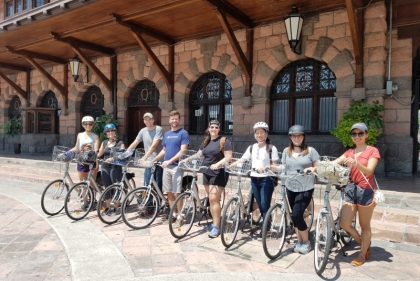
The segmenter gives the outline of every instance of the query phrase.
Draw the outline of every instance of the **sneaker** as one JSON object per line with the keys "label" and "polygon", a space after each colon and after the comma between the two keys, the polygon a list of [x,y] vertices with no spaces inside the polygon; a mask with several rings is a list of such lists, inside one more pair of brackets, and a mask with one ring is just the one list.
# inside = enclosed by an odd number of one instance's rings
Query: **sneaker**
{"label": "sneaker", "polygon": [[298,241],[295,245],[293,249],[294,252],[298,253],[301,246],[302,246],[302,242]]}
{"label": "sneaker", "polygon": [[298,250],[300,254],[306,254],[310,252],[311,250],[311,245],[309,241],[307,242],[303,242],[302,241],[301,246]]}
{"label": "sneaker", "polygon": [[182,218],[184,217],[178,217],[178,220],[177,218],[173,226],[175,228],[177,228],[182,227],[185,222],[186,221]]}
{"label": "sneaker", "polygon": [[213,229],[214,225],[213,224],[209,224],[203,228],[203,230],[209,232]]}
{"label": "sneaker", "polygon": [[88,210],[89,206],[90,205],[86,203],[81,206],[81,210],[86,211]]}
{"label": "sneaker", "polygon": [[121,210],[122,209],[118,208],[114,210],[110,213],[110,216],[119,216],[121,214]]}
{"label": "sneaker", "polygon": [[211,231],[208,235],[210,238],[217,238],[220,234],[219,227],[215,226],[214,226]]}
{"label": "sneaker", "polygon": [[146,218],[153,217],[155,210],[144,210],[139,213],[139,214],[141,218]]}
{"label": "sneaker", "polygon": [[102,211],[101,215],[103,216],[107,215],[105,216],[110,216],[111,212],[112,212],[111,208],[107,207],[106,206],[105,210]]}

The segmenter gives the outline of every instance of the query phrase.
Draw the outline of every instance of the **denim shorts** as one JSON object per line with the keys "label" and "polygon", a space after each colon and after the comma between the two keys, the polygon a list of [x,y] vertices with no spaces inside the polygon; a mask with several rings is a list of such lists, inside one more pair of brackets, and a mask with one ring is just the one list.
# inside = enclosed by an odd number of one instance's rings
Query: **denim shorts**
{"label": "denim shorts", "polygon": [[[89,166],[91,165],[77,163],[77,171],[81,173],[89,173]],[[96,160],[93,166],[93,169],[91,170],[98,170],[99,166],[97,169],[96,165],[97,166]]]}
{"label": "denim shorts", "polygon": [[374,191],[370,188],[362,188],[353,183],[349,183],[346,187],[344,193],[344,201],[353,205],[367,206],[371,205],[374,201]]}

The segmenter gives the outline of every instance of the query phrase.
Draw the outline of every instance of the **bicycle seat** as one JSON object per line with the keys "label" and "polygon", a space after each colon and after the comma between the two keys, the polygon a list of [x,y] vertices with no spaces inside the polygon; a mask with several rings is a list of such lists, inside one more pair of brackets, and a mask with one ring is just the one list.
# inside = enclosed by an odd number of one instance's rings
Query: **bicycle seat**
{"label": "bicycle seat", "polygon": [[334,185],[337,190],[343,190],[341,189],[345,188],[346,185]]}

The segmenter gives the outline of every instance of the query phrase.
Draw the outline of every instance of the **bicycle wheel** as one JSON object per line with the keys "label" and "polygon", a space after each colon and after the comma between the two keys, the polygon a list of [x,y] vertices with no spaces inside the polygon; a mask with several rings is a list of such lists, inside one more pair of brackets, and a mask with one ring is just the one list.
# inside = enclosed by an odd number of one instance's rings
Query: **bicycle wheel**
{"label": "bicycle wheel", "polygon": [[[173,237],[180,239],[186,236],[189,232],[193,224],[196,214],[196,203],[192,193],[183,193],[177,197],[172,206],[169,213],[169,229]],[[178,216],[175,222],[174,220],[170,219],[174,217],[175,207],[177,206],[178,202],[182,202],[182,208],[181,212],[178,212]]]}
{"label": "bicycle wheel", "polygon": [[322,274],[327,264],[328,258],[330,252],[332,235],[331,223],[331,219],[329,214],[320,213],[318,217],[315,232],[315,241],[314,258],[314,262],[315,270],[318,275]]}
{"label": "bicycle wheel", "polygon": [[99,218],[103,223],[108,224],[112,224],[118,221],[121,217],[121,203],[125,197],[126,193],[126,189],[122,188],[120,184],[112,184],[103,191],[98,201],[97,212]]}
{"label": "bicycle wheel", "polygon": [[285,241],[286,227],[286,218],[283,206],[284,205],[275,203],[275,204],[271,206],[267,213],[268,217],[264,220],[262,236],[262,243],[264,252],[266,256],[270,259],[275,259],[279,257],[283,246]]}
{"label": "bicycle wheel", "polygon": [[159,201],[154,191],[150,190],[146,187],[141,187],[133,190],[128,193],[123,200],[121,208],[122,218],[125,224],[134,229],[142,229],[148,227],[156,218],[159,212]]}
{"label": "bicycle wheel", "polygon": [[222,212],[221,229],[220,228],[222,242],[225,247],[229,248],[234,242],[238,231],[240,218],[240,205],[238,197],[232,197],[224,207]]}
{"label": "bicycle wheel", "polygon": [[[340,234],[341,240],[344,245],[349,245],[353,239],[351,235],[346,232],[341,228],[339,228],[340,230]],[[355,228],[356,226],[356,220],[357,216],[355,215],[352,221],[352,227]]]}
{"label": "bicycle wheel", "polygon": [[312,198],[309,204],[305,210],[304,213],[304,219],[307,225],[308,231],[309,233],[310,231],[313,223],[314,217],[314,202],[313,198]]}
{"label": "bicycle wheel", "polygon": [[81,182],[76,184],[71,188],[67,194],[65,201],[65,211],[68,217],[74,220],[78,220],[82,219],[87,216],[87,215],[93,207],[94,197],[92,189],[88,187],[87,183]]}
{"label": "bicycle wheel", "polygon": [[67,183],[66,185],[62,179],[57,179],[48,184],[44,190],[42,194],[41,201],[41,206],[43,211],[48,215],[52,216],[56,215],[62,211],[64,207],[65,199],[69,188]]}

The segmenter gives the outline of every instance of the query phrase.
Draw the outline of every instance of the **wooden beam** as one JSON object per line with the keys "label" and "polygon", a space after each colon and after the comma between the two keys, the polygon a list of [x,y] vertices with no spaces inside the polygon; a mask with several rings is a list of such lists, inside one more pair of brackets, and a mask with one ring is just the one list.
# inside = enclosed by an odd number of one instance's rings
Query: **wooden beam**
{"label": "wooden beam", "polygon": [[252,79],[252,75],[251,62],[247,60],[247,59],[239,44],[233,31],[227,20],[224,12],[219,10],[216,7],[214,10],[220,21],[224,31],[225,32],[234,52],[238,60],[244,74],[246,78]]}
{"label": "wooden beam", "polygon": [[[59,91],[63,98],[64,103],[67,107],[68,101],[68,88],[63,86],[53,77],[46,71],[36,62],[32,58],[28,56],[22,55],[23,59],[24,58],[36,69]],[[67,65],[64,66],[67,67]]]}
{"label": "wooden beam", "polygon": [[170,81],[171,81],[170,85],[167,86],[169,94],[168,95],[168,102],[173,102],[174,98],[174,92],[175,70],[174,56],[175,52],[174,49],[174,45],[169,45],[168,48],[168,52],[169,64],[168,71],[170,75]]}
{"label": "wooden beam", "polygon": [[223,13],[228,15],[240,23],[244,26],[248,28],[252,28],[253,27],[253,23],[251,19],[241,11],[231,4],[227,2],[223,2],[219,0],[205,0],[205,1],[213,6]]}
{"label": "wooden beam", "polygon": [[12,69],[13,70],[22,71],[27,72],[25,71],[30,71],[30,68],[25,67],[12,64],[5,63],[1,63],[0,61],[0,68]]}
{"label": "wooden beam", "polygon": [[45,54],[38,53],[30,51],[24,50],[15,50],[11,47],[10,46],[6,46],[6,48],[9,52],[20,55],[24,57],[29,57],[34,59],[38,59],[53,62],[59,64],[67,64],[68,62],[67,60],[62,58],[49,55]]}
{"label": "wooden beam", "polygon": [[187,5],[194,2],[198,2],[200,0],[179,0],[181,1],[177,1],[167,4],[166,3],[160,6],[156,7],[143,11],[133,13],[129,14],[126,15],[121,18],[123,21],[127,21],[133,19],[138,18],[149,15],[164,11],[173,9],[178,7]]}
{"label": "wooden beam", "polygon": [[89,68],[91,70],[95,73],[111,94],[113,93],[111,81],[97,68],[95,64],[91,62],[91,61],[81,50],[78,46],[70,44],[70,45],[80,58]]}
{"label": "wooden beam", "polygon": [[173,85],[173,78],[172,80],[173,75],[170,75],[170,74],[163,65],[157,57],[153,52],[144,39],[139,31],[135,29],[131,29],[131,32],[134,37],[143,50],[148,56],[155,66],[156,66],[157,70],[164,80],[169,89],[174,86]]}
{"label": "wooden beam", "polygon": [[346,0],[346,5],[349,21],[349,25],[351,33],[354,52],[355,56],[356,66],[356,88],[360,88],[363,87],[363,35],[362,33],[364,29],[364,19],[363,10],[356,10],[354,5],[353,0]]}
{"label": "wooden beam", "polygon": [[136,30],[140,33],[142,33],[152,37],[160,41],[169,45],[171,45],[175,44],[175,41],[167,35],[142,25],[128,21],[123,21],[119,15],[115,14],[111,14],[111,16],[115,22],[132,30]]}
{"label": "wooden beam", "polygon": [[109,48],[89,42],[77,39],[78,38],[68,37],[62,37],[57,33],[51,32],[51,34],[55,40],[77,46],[80,48],[88,49],[94,51],[105,54],[110,56],[115,54],[115,51],[111,48]]}
{"label": "wooden beam", "polygon": [[[254,40],[253,42],[254,34],[254,29],[248,29],[246,30],[246,34],[247,48],[246,57],[248,61],[251,65],[250,67],[252,72],[253,52],[253,46]],[[245,81],[245,96],[251,96],[252,77],[247,78],[246,76]]]}
{"label": "wooden beam", "polygon": [[358,8],[364,7],[364,3],[363,0],[352,0],[355,8],[357,9]]}
{"label": "wooden beam", "polygon": [[4,74],[0,72],[0,77],[4,79],[6,83],[8,83],[20,96],[22,98],[26,101],[28,96],[26,91],[25,91],[18,85],[11,80]]}

